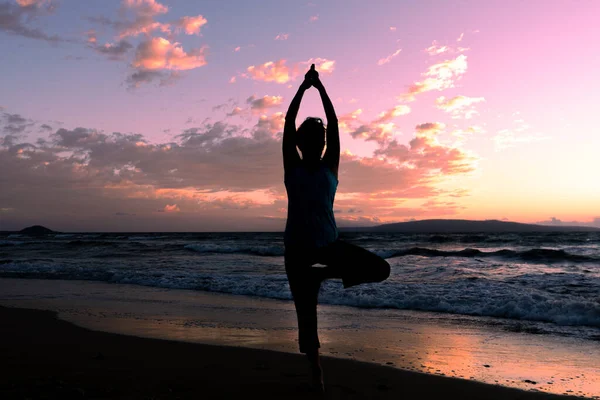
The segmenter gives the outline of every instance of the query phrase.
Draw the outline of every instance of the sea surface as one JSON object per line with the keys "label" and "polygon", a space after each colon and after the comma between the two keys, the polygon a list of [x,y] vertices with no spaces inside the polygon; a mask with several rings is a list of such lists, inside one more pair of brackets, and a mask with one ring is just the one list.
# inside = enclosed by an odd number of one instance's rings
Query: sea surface
{"label": "sea surface", "polygon": [[[489,324],[517,332],[567,336],[596,341],[600,341],[600,232],[464,234],[343,233],[341,238],[370,250],[387,259],[392,267],[391,277],[381,284],[367,284],[344,290],[340,281],[326,281],[321,290],[319,303],[369,309],[397,309],[443,313],[460,321],[461,316],[481,317]],[[17,234],[0,235],[0,277],[96,281],[164,288],[226,293],[276,299],[291,299],[283,262],[283,233],[70,233],[33,237]]]}

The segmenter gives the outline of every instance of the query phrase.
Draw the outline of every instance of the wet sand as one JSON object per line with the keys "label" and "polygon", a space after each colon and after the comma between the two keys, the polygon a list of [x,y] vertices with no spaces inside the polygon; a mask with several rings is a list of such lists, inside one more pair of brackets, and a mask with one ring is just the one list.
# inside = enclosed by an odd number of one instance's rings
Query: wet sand
{"label": "wet sand", "polygon": [[[307,366],[303,356],[265,350],[198,344],[136,337],[89,330],[58,319],[55,313],[47,311],[0,307],[0,352],[3,358],[0,379],[0,399],[83,399],[87,398],[136,399],[246,398],[277,399],[311,398],[319,395],[312,393],[308,384]],[[412,398],[427,399],[447,398],[476,399],[573,399],[573,397],[530,392],[487,384],[408,371],[356,361],[324,357],[326,388],[325,398],[357,399],[361,398],[384,399]]]}
{"label": "wet sand", "polygon": [[[600,348],[595,341],[563,335],[560,330],[553,334],[530,334],[561,328],[552,324],[526,324],[522,321],[489,319],[448,314],[322,305],[319,309],[320,332],[323,355],[408,371],[457,378],[531,391],[600,399],[600,372],[596,360],[600,358]],[[188,290],[170,289],[86,281],[19,279],[2,278],[0,282],[0,306],[56,311],[60,319],[90,330],[121,334],[131,336],[184,342],[285,352],[298,357],[296,318],[293,303],[289,301]],[[592,334],[587,329],[582,337]]]}

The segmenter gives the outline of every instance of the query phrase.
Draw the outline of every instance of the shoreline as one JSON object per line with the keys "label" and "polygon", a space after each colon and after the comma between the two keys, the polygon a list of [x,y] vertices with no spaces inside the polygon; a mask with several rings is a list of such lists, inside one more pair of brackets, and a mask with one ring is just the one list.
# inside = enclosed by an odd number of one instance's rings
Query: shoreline
{"label": "shoreline", "polygon": [[[212,398],[229,398],[241,396],[259,396],[263,399],[298,398],[315,397],[308,386],[308,369],[303,356],[272,351],[236,347],[218,346],[137,337],[89,330],[59,319],[55,312],[16,308],[0,307],[1,331],[0,351],[4,354],[6,371],[0,378],[0,391],[3,399],[30,398],[197,398],[201,396]],[[451,397],[467,399],[572,399],[576,397],[525,391],[464,380],[408,371],[356,361],[323,357],[326,385],[325,398],[372,398],[387,399],[403,397],[427,399]]]}
{"label": "shoreline", "polygon": [[[593,342],[537,334],[506,332],[475,319],[455,321],[439,314],[360,309],[342,306],[320,306],[319,313],[323,356],[345,361],[366,362],[370,365],[436,377],[462,378],[463,382],[480,382],[532,392],[567,394],[571,400],[576,395],[600,399],[600,374],[593,360],[600,356],[600,350]],[[198,291],[152,288],[133,285],[77,281],[16,279],[2,278],[0,282],[0,306],[56,311],[59,318],[85,329],[146,338],[234,348],[285,352],[304,361],[298,353],[295,313],[292,302]]]}

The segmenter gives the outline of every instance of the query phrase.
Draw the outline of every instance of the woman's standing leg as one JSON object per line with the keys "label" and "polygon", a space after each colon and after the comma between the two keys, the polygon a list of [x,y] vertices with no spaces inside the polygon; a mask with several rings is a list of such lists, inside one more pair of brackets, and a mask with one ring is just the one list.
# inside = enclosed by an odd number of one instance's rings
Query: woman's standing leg
{"label": "woman's standing leg", "polygon": [[314,274],[315,269],[311,267],[313,265],[300,255],[291,255],[286,252],[285,259],[286,271],[296,310],[298,325],[300,352],[306,354],[311,368],[313,384],[317,390],[324,391],[322,373],[319,354],[320,343],[318,337],[317,310],[318,295],[321,282]]}

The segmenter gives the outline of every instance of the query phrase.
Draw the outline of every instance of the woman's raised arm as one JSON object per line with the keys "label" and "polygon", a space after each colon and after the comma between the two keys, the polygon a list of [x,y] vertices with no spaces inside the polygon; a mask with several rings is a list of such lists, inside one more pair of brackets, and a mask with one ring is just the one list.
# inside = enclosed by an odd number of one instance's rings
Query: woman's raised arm
{"label": "woman's raised arm", "polygon": [[319,90],[327,120],[327,129],[326,140],[327,148],[323,159],[324,163],[328,166],[337,178],[339,169],[340,151],[339,129],[337,117],[332,103],[323,85],[317,75],[312,82],[313,86]]}
{"label": "woman's raised arm", "polygon": [[284,131],[283,133],[282,148],[284,165],[284,169],[287,169],[301,160],[296,149],[296,126],[295,122],[303,95],[306,90],[312,85],[305,79],[303,83],[300,86],[296,94],[291,102],[285,117]]}

